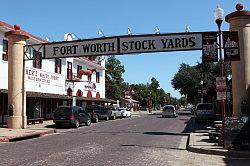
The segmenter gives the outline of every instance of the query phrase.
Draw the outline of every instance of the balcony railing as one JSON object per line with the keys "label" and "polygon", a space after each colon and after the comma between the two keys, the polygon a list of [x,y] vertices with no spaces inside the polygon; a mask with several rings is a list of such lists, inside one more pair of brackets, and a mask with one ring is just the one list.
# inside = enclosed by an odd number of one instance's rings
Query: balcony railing
{"label": "balcony railing", "polygon": [[73,82],[79,82],[84,81],[80,78],[79,78],[77,73],[74,73],[70,74],[66,74],[67,76],[66,81]]}

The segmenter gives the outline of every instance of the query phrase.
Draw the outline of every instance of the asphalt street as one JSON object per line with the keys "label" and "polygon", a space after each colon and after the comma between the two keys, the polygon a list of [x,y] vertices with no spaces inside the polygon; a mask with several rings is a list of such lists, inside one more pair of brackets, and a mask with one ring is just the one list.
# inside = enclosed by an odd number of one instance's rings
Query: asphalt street
{"label": "asphalt street", "polygon": [[192,153],[186,151],[187,134],[196,129],[206,127],[202,124],[195,124],[189,115],[181,115],[177,118],[163,118],[159,115],[145,115],[145,116],[130,118],[105,121],[94,123],[90,126],[82,126],[77,129],[71,129],[67,128],[57,129],[58,133],[32,139],[9,143],[1,143],[0,146],[1,153],[0,158],[0,165],[36,166],[52,165],[54,166],[69,165],[100,166],[98,165],[118,166],[122,165],[131,166],[141,166],[148,165],[152,166],[181,165],[227,165],[236,161],[227,160],[221,156],[215,156]]}

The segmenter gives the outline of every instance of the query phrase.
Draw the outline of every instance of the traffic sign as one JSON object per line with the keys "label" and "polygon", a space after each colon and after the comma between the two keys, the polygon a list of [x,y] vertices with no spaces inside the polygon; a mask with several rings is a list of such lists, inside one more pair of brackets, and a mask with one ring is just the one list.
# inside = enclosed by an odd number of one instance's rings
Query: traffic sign
{"label": "traffic sign", "polygon": [[226,89],[227,88],[226,85],[226,77],[216,77],[216,87],[217,91],[219,89]]}

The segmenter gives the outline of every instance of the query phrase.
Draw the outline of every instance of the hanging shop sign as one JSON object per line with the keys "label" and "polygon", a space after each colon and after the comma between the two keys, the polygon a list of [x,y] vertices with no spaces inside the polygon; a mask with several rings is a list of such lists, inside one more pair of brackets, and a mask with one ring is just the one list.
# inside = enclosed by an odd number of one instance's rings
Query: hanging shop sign
{"label": "hanging shop sign", "polygon": [[240,59],[239,42],[238,36],[238,32],[223,32],[223,39],[224,55],[224,60],[227,61],[239,61]]}
{"label": "hanging shop sign", "polygon": [[206,33],[203,33],[202,36],[202,47],[203,45],[202,52],[202,62],[217,62],[218,60],[218,53],[217,36],[217,32],[210,32]]}

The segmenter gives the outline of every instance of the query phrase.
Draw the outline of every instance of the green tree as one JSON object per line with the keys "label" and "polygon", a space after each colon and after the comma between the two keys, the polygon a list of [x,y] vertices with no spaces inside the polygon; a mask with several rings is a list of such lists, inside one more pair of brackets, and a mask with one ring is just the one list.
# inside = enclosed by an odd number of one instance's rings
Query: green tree
{"label": "green tree", "polygon": [[106,62],[106,73],[105,77],[106,81],[106,97],[112,99],[116,100],[120,98],[122,95],[126,87],[126,83],[124,83],[124,80],[122,76],[125,71],[124,67],[119,60],[114,57],[116,56],[109,56]]}
{"label": "green tree", "polygon": [[[220,76],[220,67],[219,63],[198,63],[198,64],[194,66],[190,66],[187,64],[182,63],[178,71],[175,75],[171,82],[174,88],[179,91],[182,95],[187,96],[187,101],[191,103],[194,103],[200,100],[201,96],[202,88],[206,90],[206,94],[203,96],[205,96],[207,101],[211,101],[215,98],[216,94],[215,87],[215,81],[216,77]],[[231,72],[230,64],[228,63],[224,63],[224,66],[225,76],[228,76]],[[203,81],[203,85],[201,84],[201,80]]]}

